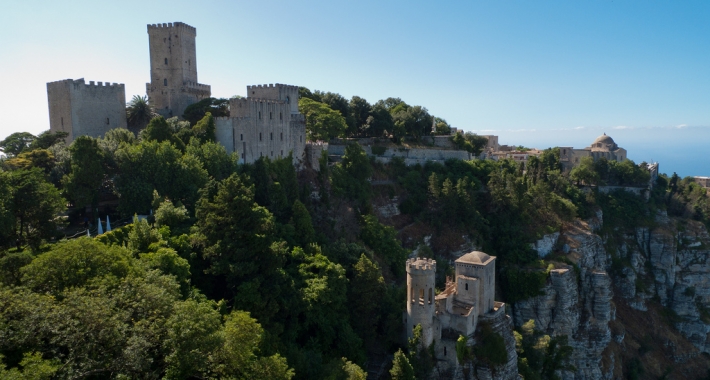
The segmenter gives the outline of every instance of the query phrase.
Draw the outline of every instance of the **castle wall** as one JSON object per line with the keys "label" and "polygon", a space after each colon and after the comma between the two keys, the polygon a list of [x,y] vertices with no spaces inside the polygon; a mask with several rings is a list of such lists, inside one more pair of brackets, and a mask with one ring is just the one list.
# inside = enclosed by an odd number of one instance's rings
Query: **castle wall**
{"label": "castle wall", "polygon": [[230,100],[230,117],[215,118],[217,142],[225,146],[228,153],[237,152],[242,163],[252,163],[262,157],[273,159],[286,157],[291,153],[296,164],[303,162],[305,150],[305,122],[301,114],[290,114],[290,104],[271,100],[243,98]]}
{"label": "castle wall", "polygon": [[126,118],[125,85],[116,83],[90,82],[86,84],[83,78],[75,81],[70,79],[47,83],[47,88],[51,131],[61,131],[68,132],[67,143],[71,142],[77,137],[83,135],[94,137],[101,137],[110,129],[127,127]]}
{"label": "castle wall", "polygon": [[249,98],[256,98],[283,101],[290,105],[290,113],[299,113],[298,104],[299,95],[298,94],[298,86],[286,85],[277,83],[275,84],[247,86],[247,93]]}
{"label": "castle wall", "polygon": [[196,63],[196,47],[195,43],[196,29],[182,22],[169,23],[148,25],[150,59],[151,69],[151,82],[146,85],[146,92],[153,103],[157,112],[165,117],[182,116],[186,107],[212,95],[210,86],[198,83]]}
{"label": "castle wall", "polygon": [[[449,159],[469,160],[473,158],[469,152],[461,150],[433,149],[415,148],[410,149],[404,148],[387,148],[382,155],[374,155],[370,146],[362,146],[368,156],[374,156],[378,162],[389,163],[393,158],[398,157],[404,160],[405,164],[409,166],[419,164],[423,165],[428,162],[438,162],[442,163]],[[346,145],[329,144],[328,151],[328,155],[344,156]]]}

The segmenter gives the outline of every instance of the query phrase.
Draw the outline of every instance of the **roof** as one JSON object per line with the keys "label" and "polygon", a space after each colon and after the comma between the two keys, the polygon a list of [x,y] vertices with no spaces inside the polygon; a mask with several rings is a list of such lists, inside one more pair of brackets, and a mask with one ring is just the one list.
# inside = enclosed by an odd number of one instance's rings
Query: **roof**
{"label": "roof", "polygon": [[465,254],[455,261],[456,263],[469,264],[485,265],[494,260],[496,258],[480,251],[472,251],[472,252]]}
{"label": "roof", "polygon": [[604,134],[595,139],[596,140],[592,143],[594,144],[599,143],[612,145],[615,144],[614,140],[609,136],[604,133]]}

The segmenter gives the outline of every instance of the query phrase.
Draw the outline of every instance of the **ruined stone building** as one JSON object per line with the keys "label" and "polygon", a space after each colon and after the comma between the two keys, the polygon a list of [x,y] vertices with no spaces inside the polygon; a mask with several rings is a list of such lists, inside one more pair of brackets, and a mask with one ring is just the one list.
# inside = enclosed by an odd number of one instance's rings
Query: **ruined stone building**
{"label": "ruined stone building", "polygon": [[[230,116],[215,119],[217,141],[223,145],[229,153],[237,152],[242,163],[252,163],[261,157],[278,158],[292,155],[294,163],[302,163],[306,144],[305,119],[298,109],[298,87],[280,84],[247,86],[247,97],[230,99]],[[150,83],[146,83],[146,90],[150,103],[160,115],[166,118],[176,116],[181,117],[188,106],[211,96],[211,86],[198,83],[196,60],[196,28],[181,22],[148,25],[150,60]],[[101,137],[109,130],[115,128],[126,128],[126,99],[124,84],[84,83],[84,79],[74,80],[68,79],[47,84],[50,122],[50,130],[68,132],[67,143],[82,135]]]}
{"label": "ruined stone building", "polygon": [[[406,264],[407,280],[407,306],[404,318],[405,326],[408,339],[412,338],[415,326],[422,325],[422,343],[427,347],[434,343],[436,357],[438,361],[447,363],[450,367],[457,365],[456,350],[456,341],[461,335],[472,338],[480,321],[502,320],[510,326],[510,322],[505,315],[505,303],[494,301],[495,289],[495,257],[479,251],[473,251],[462,256],[455,261],[455,279],[447,279],[446,288],[439,294],[435,294],[435,282],[436,260],[423,258],[409,259]],[[473,339],[469,339],[469,343],[473,343]]]}

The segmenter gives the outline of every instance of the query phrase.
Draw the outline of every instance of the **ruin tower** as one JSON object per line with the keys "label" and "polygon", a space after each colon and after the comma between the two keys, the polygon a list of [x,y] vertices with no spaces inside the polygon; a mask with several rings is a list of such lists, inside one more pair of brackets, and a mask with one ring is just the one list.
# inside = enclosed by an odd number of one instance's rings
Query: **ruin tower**
{"label": "ruin tower", "polygon": [[196,65],[196,47],[195,43],[196,33],[196,28],[180,22],[174,23],[152,24],[147,26],[149,37],[150,65],[150,83],[146,83],[146,92],[152,104],[158,113],[166,118],[174,116],[182,117],[185,107],[211,96],[211,86],[198,83]]}
{"label": "ruin tower", "polygon": [[412,338],[414,328],[418,323],[422,328],[422,344],[427,348],[433,341],[434,337],[435,285],[436,261],[431,259],[422,258],[408,259],[406,263],[407,281],[407,305],[405,326],[407,330],[407,339]]}

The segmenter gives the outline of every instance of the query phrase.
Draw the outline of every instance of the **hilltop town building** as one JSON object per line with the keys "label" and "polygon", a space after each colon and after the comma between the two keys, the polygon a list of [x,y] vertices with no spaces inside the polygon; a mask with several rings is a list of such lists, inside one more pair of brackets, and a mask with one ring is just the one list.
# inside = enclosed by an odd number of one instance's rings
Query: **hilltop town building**
{"label": "hilltop town building", "polygon": [[616,144],[612,138],[604,133],[603,135],[598,137],[590,146],[583,149],[575,149],[571,147],[560,147],[560,159],[564,172],[568,172],[580,163],[582,158],[587,157],[592,157],[595,161],[603,158],[614,161],[621,162],[627,158],[627,151]]}
{"label": "hilltop town building", "polygon": [[67,143],[71,142],[77,137],[83,135],[94,137],[102,137],[106,131],[115,128],[126,128],[126,113],[125,90],[124,84],[96,82],[90,81],[87,85],[82,77],[77,80],[68,79],[47,83],[47,89],[50,125],[50,131],[55,132],[68,132]]}
{"label": "hilltop town building", "polygon": [[490,319],[505,311],[504,303],[494,301],[495,289],[495,257],[479,251],[474,251],[464,255],[455,261],[455,277],[452,282],[448,277],[445,290],[438,295],[434,294],[436,264],[435,260],[423,258],[409,259],[406,264],[407,280],[407,308],[404,315],[404,323],[408,339],[413,337],[414,328],[419,324],[422,329],[422,343],[426,348],[435,342],[435,353],[437,360],[449,362],[452,366],[456,364],[456,341],[460,335],[472,338],[481,319]]}
{"label": "hilltop town building", "polygon": [[[282,84],[247,86],[247,97],[230,99],[230,116],[216,118],[216,137],[229,153],[238,152],[241,163],[251,163],[262,157],[274,159],[292,155],[295,164],[303,163],[306,144],[305,117],[298,110],[298,87]],[[181,22],[148,25],[150,60],[150,83],[146,83],[146,92],[152,105],[161,116],[168,118],[175,116],[181,117],[188,106],[211,96],[211,86],[198,83],[196,61],[196,28]],[[125,85],[90,82],[87,86],[83,79],[75,80],[68,79],[47,84],[51,131],[68,131],[67,144],[81,135],[101,137],[109,130],[115,128],[127,128]]]}

